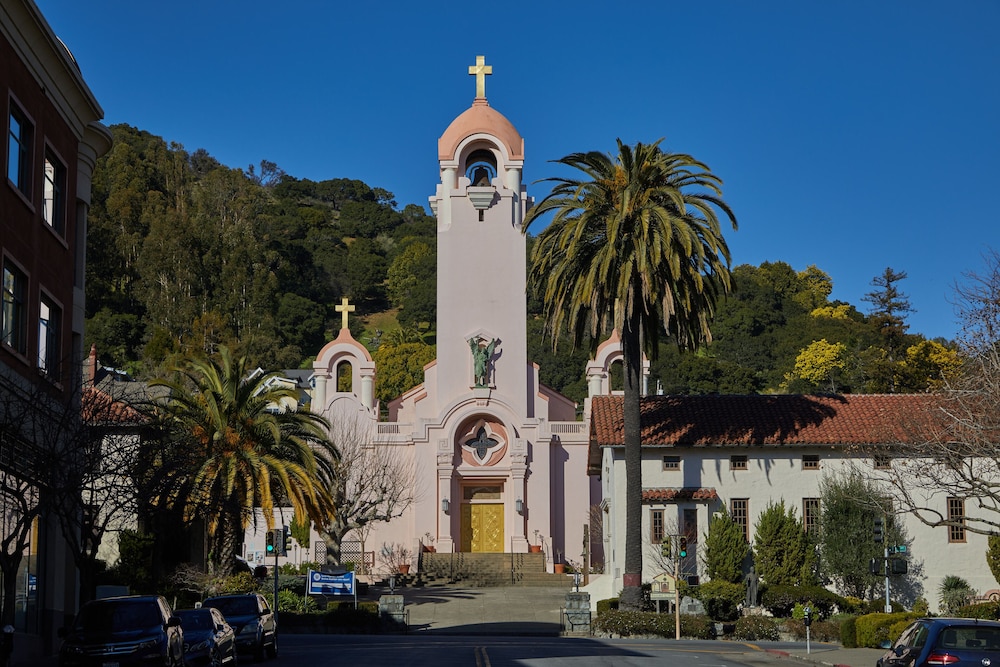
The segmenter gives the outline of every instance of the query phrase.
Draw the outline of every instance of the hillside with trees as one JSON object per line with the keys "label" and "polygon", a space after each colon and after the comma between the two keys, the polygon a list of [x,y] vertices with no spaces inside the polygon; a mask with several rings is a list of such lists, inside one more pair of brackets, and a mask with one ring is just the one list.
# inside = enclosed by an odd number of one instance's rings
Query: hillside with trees
{"label": "hillside with trees", "polygon": [[[223,344],[267,370],[305,367],[341,324],[332,307],[346,296],[357,308],[350,322],[353,335],[378,354],[380,368],[393,369],[376,390],[382,401],[421,381],[421,366],[410,361],[433,358],[436,281],[436,221],[418,204],[398,205],[391,192],[346,177],[315,181],[290,175],[269,161],[243,169],[222,165],[204,149],[192,151],[129,125],[116,125],[114,149],[97,163],[89,221],[87,279],[87,345],[96,344],[102,362],[142,378],[153,377],[175,354],[200,350],[211,353]],[[711,327],[713,342],[693,352],[680,352],[668,337],[661,340],[661,354],[651,370],[650,388],[678,394],[786,392],[918,392],[936,388],[958,361],[953,344],[907,331],[906,271],[890,268],[873,279],[866,310],[830,298],[834,280],[815,265],[798,271],[783,261],[735,266],[733,293],[721,303]],[[540,365],[542,382],[579,401],[586,395],[586,351],[561,332],[557,346],[543,322],[540,294],[528,294],[529,357]]]}

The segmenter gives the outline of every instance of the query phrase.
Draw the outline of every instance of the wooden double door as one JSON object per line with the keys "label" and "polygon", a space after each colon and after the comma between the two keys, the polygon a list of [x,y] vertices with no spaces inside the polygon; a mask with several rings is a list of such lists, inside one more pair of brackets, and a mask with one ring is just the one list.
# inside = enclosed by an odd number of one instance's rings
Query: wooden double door
{"label": "wooden double door", "polygon": [[500,503],[483,503],[463,503],[461,507],[461,551],[477,553],[495,553],[504,551],[504,505]]}

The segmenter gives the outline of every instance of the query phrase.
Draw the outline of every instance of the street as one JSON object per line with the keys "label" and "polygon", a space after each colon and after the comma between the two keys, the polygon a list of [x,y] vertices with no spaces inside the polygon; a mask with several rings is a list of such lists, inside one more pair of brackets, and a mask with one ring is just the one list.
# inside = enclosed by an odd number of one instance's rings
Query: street
{"label": "street", "polygon": [[278,659],[263,663],[272,667],[298,667],[303,664],[317,667],[348,664],[369,667],[459,667],[548,666],[597,667],[601,666],[694,665],[701,667],[730,667],[771,665],[787,661],[762,651],[749,644],[722,641],[622,640],[584,638],[415,635],[284,635],[281,639]]}

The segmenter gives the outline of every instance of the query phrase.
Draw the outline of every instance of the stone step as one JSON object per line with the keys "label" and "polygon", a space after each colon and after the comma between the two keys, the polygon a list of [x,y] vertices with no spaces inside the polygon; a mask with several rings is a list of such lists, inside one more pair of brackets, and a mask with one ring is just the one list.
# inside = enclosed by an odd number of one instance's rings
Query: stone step
{"label": "stone step", "polygon": [[545,553],[440,553],[426,552],[421,554],[417,573],[395,575],[394,584],[399,587],[444,586],[488,587],[511,586],[570,588],[574,582],[571,575],[547,573]]}

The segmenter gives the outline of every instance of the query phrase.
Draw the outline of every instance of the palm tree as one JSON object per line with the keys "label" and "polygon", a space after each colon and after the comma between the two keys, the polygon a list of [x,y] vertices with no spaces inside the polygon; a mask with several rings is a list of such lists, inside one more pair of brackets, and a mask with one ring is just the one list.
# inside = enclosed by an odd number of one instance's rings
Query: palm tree
{"label": "palm tree", "polygon": [[640,377],[643,352],[655,359],[661,334],[667,333],[680,346],[692,348],[711,340],[709,326],[718,298],[731,290],[729,250],[722,235],[718,212],[722,212],[736,230],[735,214],[721,198],[721,180],[689,155],[662,152],[658,142],[628,146],[618,140],[618,155],[595,152],[574,153],[555,162],[583,171],[584,179],[556,178],[543,179],[555,184],[550,194],[526,215],[524,232],[544,214],[554,212],[551,223],[539,235],[531,253],[530,282],[543,288],[546,319],[554,336],[566,325],[578,345],[589,336],[592,351],[610,328],[618,331],[622,339],[624,382],[624,431],[626,475],[626,531],[625,570],[621,605],[637,610],[640,604],[642,561],[641,520]]}
{"label": "palm tree", "polygon": [[327,490],[333,482],[332,463],[338,454],[327,436],[328,422],[311,412],[295,410],[298,395],[294,389],[270,383],[275,374],[248,374],[246,358],[234,359],[229,349],[221,346],[217,355],[210,358],[199,356],[187,357],[170,370],[179,373],[179,380],[158,379],[150,383],[170,390],[167,399],[157,407],[167,442],[149,481],[156,504],[180,510],[185,523],[202,518],[207,529],[210,571],[224,575],[231,573],[236,553],[257,506],[262,510],[268,529],[272,529],[274,501],[288,500],[298,517],[309,517],[321,526],[334,509]]}

